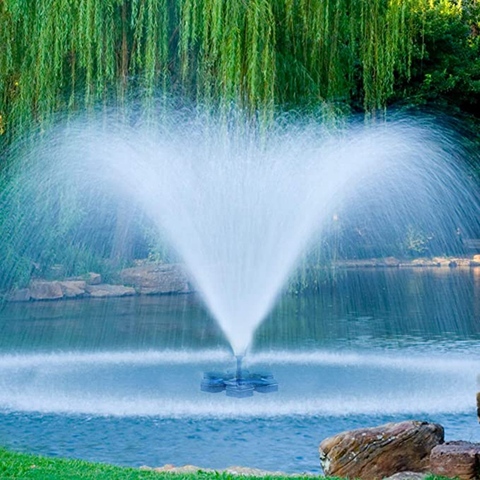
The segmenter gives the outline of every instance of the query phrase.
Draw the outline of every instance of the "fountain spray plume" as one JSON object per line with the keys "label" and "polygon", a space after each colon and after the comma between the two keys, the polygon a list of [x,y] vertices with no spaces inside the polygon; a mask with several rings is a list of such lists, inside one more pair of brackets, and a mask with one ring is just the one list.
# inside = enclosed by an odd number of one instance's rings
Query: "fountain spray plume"
{"label": "fountain spray plume", "polygon": [[432,128],[412,119],[400,119],[375,126],[355,122],[331,129],[314,121],[284,121],[261,128],[238,111],[227,117],[206,112],[181,110],[161,112],[159,121],[142,124],[133,113],[120,122],[117,115],[84,116],[59,125],[48,134],[44,134],[18,159],[20,167],[15,170],[7,200],[18,221],[2,224],[4,238],[12,238],[11,248],[37,258],[56,245],[72,252],[72,263],[78,258],[78,251],[88,249],[89,242],[94,243],[98,252],[108,255],[117,215],[127,203],[135,212],[134,223],[153,227],[184,262],[206,305],[221,327],[239,363],[251,345],[256,328],[269,313],[302,255],[320,235],[326,236],[333,213],[347,216],[349,211],[371,220],[380,243],[386,235],[420,221],[446,241],[454,230],[469,216],[467,210],[477,205],[459,165],[452,156],[453,146]]}
{"label": "fountain spray plume", "polygon": [[236,360],[236,377],[237,379],[241,379],[243,375],[242,370],[242,363],[244,356],[245,355],[237,355],[235,356]]}

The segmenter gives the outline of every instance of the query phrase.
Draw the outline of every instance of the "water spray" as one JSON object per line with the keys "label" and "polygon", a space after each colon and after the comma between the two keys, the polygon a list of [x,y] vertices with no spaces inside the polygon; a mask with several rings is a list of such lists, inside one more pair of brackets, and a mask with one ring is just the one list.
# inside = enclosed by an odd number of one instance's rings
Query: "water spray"
{"label": "water spray", "polygon": [[254,392],[263,393],[269,393],[278,391],[278,384],[272,374],[264,372],[251,373],[247,370],[242,368],[242,364],[244,355],[236,355],[236,368],[235,372],[206,372],[201,383],[201,390],[210,393],[217,393],[225,391],[227,396],[242,398],[253,396]]}

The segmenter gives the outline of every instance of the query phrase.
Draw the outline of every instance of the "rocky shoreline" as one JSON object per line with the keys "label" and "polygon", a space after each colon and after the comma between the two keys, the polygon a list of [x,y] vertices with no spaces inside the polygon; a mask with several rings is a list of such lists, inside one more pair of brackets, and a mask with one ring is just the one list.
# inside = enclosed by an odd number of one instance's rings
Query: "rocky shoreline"
{"label": "rocky shoreline", "polygon": [[[324,479],[324,476],[319,474],[306,472],[289,474],[289,473],[278,471],[269,471],[255,468],[238,466],[233,466],[218,470],[200,467],[193,465],[175,466],[171,464],[167,464],[161,467],[156,467],[142,466],[139,470],[152,471],[163,474],[181,475],[190,474],[212,473],[220,475],[225,474],[234,476],[249,477],[277,477],[306,478],[304,477]],[[429,476],[429,473],[403,471],[384,478],[381,480],[422,480]]]}
{"label": "rocky shoreline", "polygon": [[378,259],[346,260],[341,260],[333,263],[331,267],[338,268],[455,268],[459,267],[464,268],[471,268],[480,267],[480,255],[475,255],[472,257],[444,257],[422,258],[418,258],[411,260],[400,259],[393,257],[389,257]]}
{"label": "rocky shoreline", "polygon": [[[195,289],[183,265],[177,264],[143,263],[139,265],[121,270],[118,276],[118,283],[104,283],[100,274],[91,272],[83,276],[56,280],[50,280],[38,278],[31,281],[26,288],[13,289],[4,295],[4,300],[11,302],[46,301],[82,298],[96,298],[119,297],[139,295],[151,295],[184,294],[193,293]],[[411,268],[440,268],[444,269],[480,267],[480,254],[472,257],[440,257],[406,260],[390,257],[379,259],[343,260],[334,262],[326,268],[349,269],[374,268],[398,268],[402,269]]]}
{"label": "rocky shoreline", "polygon": [[[319,444],[319,459],[325,475],[338,478],[354,478],[360,480],[421,480],[432,474],[448,478],[457,478],[461,480],[479,480],[480,444],[463,441],[444,442],[444,427],[439,424],[415,420],[394,423],[389,423],[379,426],[346,431],[325,439]],[[188,474],[211,473],[261,477],[272,476],[295,477],[322,477],[318,474],[304,473],[289,474],[279,471],[269,471],[253,468],[235,466],[220,470],[188,465],[179,467],[168,464],[157,468],[144,466],[140,469],[161,473],[178,474]]]}
{"label": "rocky shoreline", "polygon": [[119,284],[104,283],[100,274],[92,272],[80,277],[68,278],[61,280],[54,280],[38,279],[32,280],[26,288],[12,290],[5,295],[4,300],[14,302],[41,301],[48,301],[65,299],[121,297],[139,295],[185,294],[194,292],[194,290],[182,265],[174,264],[162,264],[150,263],[121,270],[119,276]]}

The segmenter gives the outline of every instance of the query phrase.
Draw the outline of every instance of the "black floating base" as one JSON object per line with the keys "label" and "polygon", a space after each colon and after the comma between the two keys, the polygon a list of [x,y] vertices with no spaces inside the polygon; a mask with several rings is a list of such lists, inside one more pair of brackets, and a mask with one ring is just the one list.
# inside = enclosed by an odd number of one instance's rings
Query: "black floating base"
{"label": "black floating base", "polygon": [[254,392],[263,393],[269,393],[278,391],[278,384],[270,373],[250,373],[244,369],[240,375],[231,373],[213,372],[209,372],[205,373],[201,385],[201,390],[210,393],[219,393],[225,391],[227,396],[242,398],[253,396]]}

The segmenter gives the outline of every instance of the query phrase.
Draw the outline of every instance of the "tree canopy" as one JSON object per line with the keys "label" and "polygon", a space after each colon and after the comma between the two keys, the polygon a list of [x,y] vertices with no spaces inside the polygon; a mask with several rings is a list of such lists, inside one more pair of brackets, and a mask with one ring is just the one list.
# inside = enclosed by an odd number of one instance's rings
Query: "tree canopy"
{"label": "tree canopy", "polygon": [[324,103],[333,110],[375,113],[393,103],[446,105],[477,116],[480,85],[480,6],[477,0],[235,0],[78,0],[4,0],[0,5],[0,134],[8,141],[33,123],[42,124],[54,113],[87,109],[99,104],[118,105],[133,97],[147,104],[164,95],[172,95],[208,104],[236,104],[267,117],[277,109],[314,107]]}

